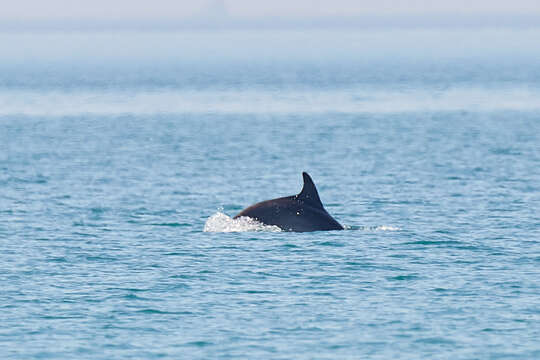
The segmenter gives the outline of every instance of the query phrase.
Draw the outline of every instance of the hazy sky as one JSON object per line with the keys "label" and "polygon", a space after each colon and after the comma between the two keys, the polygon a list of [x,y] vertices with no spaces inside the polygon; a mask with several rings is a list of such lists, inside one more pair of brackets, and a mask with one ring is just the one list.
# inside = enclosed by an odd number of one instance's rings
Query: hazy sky
{"label": "hazy sky", "polygon": [[0,11],[0,19],[15,21],[23,20],[90,19],[110,19],[127,20],[164,18],[169,19],[178,19],[196,17],[228,15],[235,18],[288,17],[360,16],[369,14],[396,15],[440,13],[453,13],[476,14],[488,13],[519,14],[540,14],[540,0],[534,0],[264,0],[127,0],[19,0],[4,2]]}

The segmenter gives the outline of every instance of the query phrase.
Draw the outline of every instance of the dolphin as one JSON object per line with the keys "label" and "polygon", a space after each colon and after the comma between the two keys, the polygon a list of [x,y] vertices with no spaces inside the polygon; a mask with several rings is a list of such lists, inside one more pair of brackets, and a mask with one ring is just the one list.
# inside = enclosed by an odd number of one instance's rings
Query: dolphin
{"label": "dolphin", "polygon": [[302,232],[336,230],[344,230],[343,226],[338,223],[324,208],[317,191],[315,184],[309,175],[305,172],[302,172],[304,184],[301,192],[296,195],[268,200],[257,203],[243,210],[233,218],[248,217],[267,225],[275,225],[285,231]]}

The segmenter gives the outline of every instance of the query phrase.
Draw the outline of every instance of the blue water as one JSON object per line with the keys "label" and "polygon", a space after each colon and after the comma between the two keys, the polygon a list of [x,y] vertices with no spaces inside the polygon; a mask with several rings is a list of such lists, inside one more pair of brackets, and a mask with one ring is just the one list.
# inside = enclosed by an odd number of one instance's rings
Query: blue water
{"label": "blue water", "polygon": [[[358,33],[240,33],[3,34],[0,39],[5,56],[0,63],[0,356],[11,359],[218,359],[239,358],[262,359],[540,359],[540,52],[536,44],[538,31],[415,31],[404,34],[363,30]],[[225,213],[230,216],[258,201],[299,192],[302,170],[311,174],[327,209],[348,231],[297,233],[259,231],[203,232],[208,220]]]}

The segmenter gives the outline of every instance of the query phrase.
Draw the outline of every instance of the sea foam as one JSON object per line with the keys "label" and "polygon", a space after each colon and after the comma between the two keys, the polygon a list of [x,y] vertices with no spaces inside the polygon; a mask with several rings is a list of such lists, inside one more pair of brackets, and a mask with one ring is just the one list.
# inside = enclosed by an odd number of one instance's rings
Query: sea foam
{"label": "sea foam", "polygon": [[283,231],[278,226],[266,225],[248,217],[242,217],[234,219],[223,213],[218,212],[209,217],[204,226],[204,232],[250,232],[257,231],[278,232]]}

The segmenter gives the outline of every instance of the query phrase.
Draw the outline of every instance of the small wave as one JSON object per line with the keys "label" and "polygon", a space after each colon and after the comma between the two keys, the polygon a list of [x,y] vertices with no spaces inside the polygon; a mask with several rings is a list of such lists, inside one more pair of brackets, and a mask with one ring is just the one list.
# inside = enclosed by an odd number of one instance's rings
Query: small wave
{"label": "small wave", "polygon": [[187,223],[170,222],[166,222],[164,223],[152,223],[149,225],[157,226],[174,227],[186,227],[191,225]]}
{"label": "small wave", "polygon": [[345,230],[351,230],[372,231],[398,231],[402,230],[402,228],[391,226],[384,225],[376,226],[357,226],[345,225]]}
{"label": "small wave", "polygon": [[203,232],[250,232],[259,231],[278,232],[282,231],[279,227],[271,225],[266,225],[248,217],[241,217],[237,219],[234,219],[223,213],[218,212],[207,219]]}

